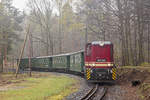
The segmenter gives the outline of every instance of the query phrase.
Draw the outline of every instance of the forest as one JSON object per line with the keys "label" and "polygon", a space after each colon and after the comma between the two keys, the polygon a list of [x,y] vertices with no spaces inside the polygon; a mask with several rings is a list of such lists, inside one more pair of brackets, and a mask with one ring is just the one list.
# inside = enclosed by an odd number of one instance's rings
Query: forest
{"label": "forest", "polygon": [[23,57],[27,57],[30,55],[31,57],[46,56],[55,55],[65,53],[76,52],[84,49],[86,43],[94,41],[111,41],[114,45],[114,52],[115,62],[117,65],[124,66],[132,65],[136,66],[145,63],[150,63],[150,0],[28,0],[27,5],[27,10],[21,11],[13,6],[12,5],[12,0],[1,0],[0,3],[0,66],[9,64],[10,59],[18,59],[23,43],[26,33],[29,32],[29,36],[25,48]]}

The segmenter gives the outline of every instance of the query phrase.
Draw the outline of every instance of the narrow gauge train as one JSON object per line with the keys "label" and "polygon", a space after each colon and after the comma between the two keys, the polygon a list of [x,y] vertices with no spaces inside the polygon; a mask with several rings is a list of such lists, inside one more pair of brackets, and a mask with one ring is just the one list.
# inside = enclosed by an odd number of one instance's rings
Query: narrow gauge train
{"label": "narrow gauge train", "polygon": [[116,75],[116,68],[113,61],[113,44],[111,42],[107,41],[94,41],[96,42],[89,43],[86,45],[84,57],[85,63],[84,71],[85,73],[85,77],[88,82],[115,82],[117,76]]}
{"label": "narrow gauge train", "polygon": [[[101,42],[103,41],[94,41],[96,42],[89,43],[86,45],[86,49],[84,51],[80,51],[75,53],[61,54],[62,55],[47,56],[37,57],[31,58],[31,69],[34,71],[54,71],[58,72],[63,71],[61,72],[70,73],[70,72],[73,74],[72,72],[77,73],[84,74],[88,82],[107,82],[113,81],[113,83],[116,79],[116,69],[113,62],[113,45],[111,42],[107,41]],[[20,63],[19,66],[20,69],[25,70],[29,68],[29,58],[23,58]]]}

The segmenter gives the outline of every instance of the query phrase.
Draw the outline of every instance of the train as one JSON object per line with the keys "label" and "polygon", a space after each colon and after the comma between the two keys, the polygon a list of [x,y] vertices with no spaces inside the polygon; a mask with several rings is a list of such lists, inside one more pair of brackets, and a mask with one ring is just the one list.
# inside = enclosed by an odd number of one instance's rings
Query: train
{"label": "train", "polygon": [[85,70],[84,72],[86,77],[85,77],[88,82],[110,82],[110,81],[112,82],[116,80],[117,76],[116,71],[116,67],[114,63],[113,52],[113,44],[109,41],[95,41],[91,43],[88,43],[85,48],[85,52],[84,57],[85,64],[84,68]]}
{"label": "train", "polygon": [[[115,81],[117,78],[116,65],[115,67],[113,56],[113,44],[109,41],[94,41],[90,43],[88,43],[86,44],[85,49],[78,52],[64,54],[49,56],[32,57],[32,58],[23,58],[21,59],[19,65],[19,69],[22,71],[27,71],[25,70],[30,69],[33,71],[52,71],[68,73],[73,73],[77,74],[84,75],[85,79],[89,82],[115,82]],[[30,68],[29,67],[29,63],[30,65],[31,63]],[[30,63],[29,62],[30,60]]]}

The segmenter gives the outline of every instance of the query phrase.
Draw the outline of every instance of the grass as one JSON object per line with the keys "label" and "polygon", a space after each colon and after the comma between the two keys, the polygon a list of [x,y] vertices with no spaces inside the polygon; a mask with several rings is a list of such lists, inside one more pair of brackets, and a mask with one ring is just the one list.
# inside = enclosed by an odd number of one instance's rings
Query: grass
{"label": "grass", "polygon": [[124,66],[116,68],[119,70],[120,69],[130,69],[143,70],[148,70],[146,71],[150,72],[150,65],[146,65],[148,66]]}
{"label": "grass", "polygon": [[123,66],[118,68],[150,68],[150,65],[149,67],[145,66],[147,67],[143,66]]}
{"label": "grass", "polygon": [[150,67],[150,63],[146,62],[145,62],[141,64],[141,66]]}
{"label": "grass", "polygon": [[141,100],[149,100],[150,88],[150,83],[142,83],[144,84],[140,85],[138,92],[138,93],[140,96]]}
{"label": "grass", "polygon": [[23,82],[12,85],[15,86],[22,87],[24,88],[15,89],[11,89],[6,91],[0,92],[0,100],[61,100],[66,96],[78,90],[74,88],[76,87],[73,87],[73,84],[77,82],[77,81],[72,78],[65,76],[50,76],[52,77],[48,77],[32,78],[26,78]]}

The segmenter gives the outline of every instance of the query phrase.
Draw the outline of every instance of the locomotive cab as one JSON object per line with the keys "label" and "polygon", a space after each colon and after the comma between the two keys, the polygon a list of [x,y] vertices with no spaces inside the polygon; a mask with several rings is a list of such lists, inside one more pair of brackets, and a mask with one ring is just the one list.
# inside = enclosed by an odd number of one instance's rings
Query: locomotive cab
{"label": "locomotive cab", "polygon": [[85,52],[85,72],[86,80],[90,82],[104,82],[115,81],[116,79],[116,69],[114,64],[113,53],[113,44],[111,42],[107,41],[94,41],[96,42],[89,43],[86,45]]}

